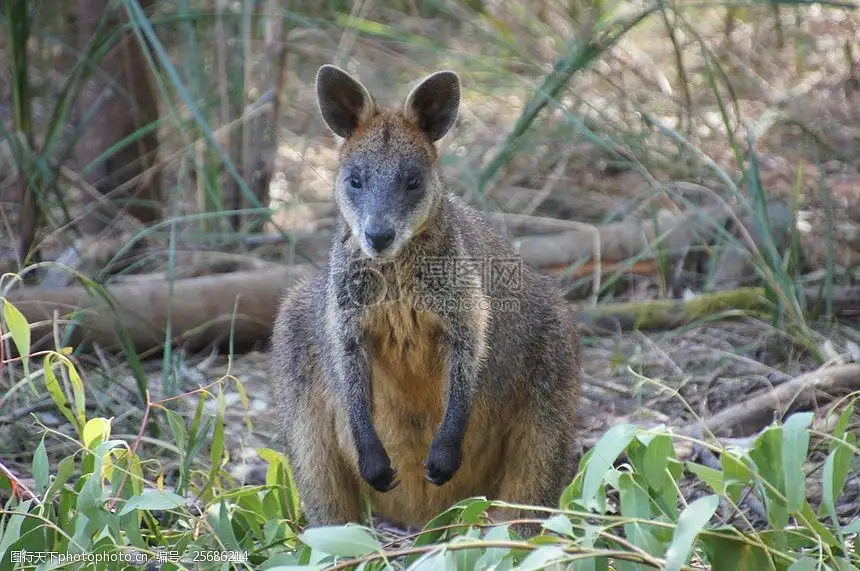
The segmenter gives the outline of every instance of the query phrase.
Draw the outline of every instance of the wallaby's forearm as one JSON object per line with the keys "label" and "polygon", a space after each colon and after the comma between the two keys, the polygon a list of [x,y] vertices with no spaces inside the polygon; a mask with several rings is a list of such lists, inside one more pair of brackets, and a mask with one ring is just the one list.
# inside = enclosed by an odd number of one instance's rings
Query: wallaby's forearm
{"label": "wallaby's forearm", "polygon": [[373,424],[371,411],[370,360],[367,351],[351,336],[345,336],[339,344],[340,354],[338,372],[344,388],[349,426],[356,448],[360,474],[376,491],[385,492],[391,490],[398,484],[395,471]]}
{"label": "wallaby's forearm", "polygon": [[467,331],[460,331],[457,335],[448,339],[449,354],[446,384],[446,400],[443,418],[432,443],[425,466],[425,478],[436,485],[441,485],[450,480],[459,468],[462,460],[462,446],[467,429],[472,406],[473,395],[478,367],[478,354],[475,350],[477,341],[472,333]]}

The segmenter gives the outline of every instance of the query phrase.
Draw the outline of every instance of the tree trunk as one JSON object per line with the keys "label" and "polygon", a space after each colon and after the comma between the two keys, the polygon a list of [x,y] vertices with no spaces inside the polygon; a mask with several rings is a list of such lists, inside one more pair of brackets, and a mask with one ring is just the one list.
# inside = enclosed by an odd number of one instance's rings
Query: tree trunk
{"label": "tree trunk", "polygon": [[[268,78],[261,91],[272,98],[272,103],[259,111],[259,118],[245,125],[245,129],[253,128],[254,134],[251,138],[255,145],[249,156],[253,164],[243,161],[244,172],[249,173],[252,190],[262,206],[269,206],[269,188],[280,139],[278,135],[278,120],[283,95],[282,91],[286,68],[287,43],[283,40],[286,36],[284,28],[284,8],[282,0],[267,0],[266,5],[264,77]],[[247,230],[252,233],[262,232],[264,220],[255,215]],[[253,206],[246,200],[246,208]]]}
{"label": "tree trunk", "polygon": [[[90,79],[78,99],[78,120],[89,122],[82,128],[82,136],[75,146],[75,167],[80,171],[91,165],[83,178],[98,192],[99,196],[85,195],[88,211],[79,222],[79,230],[86,235],[98,234],[111,225],[120,210],[146,224],[161,219],[163,198],[161,175],[157,168],[158,138],[154,129],[138,137],[97,164],[90,164],[109,148],[144,128],[152,129],[159,116],[156,93],[150,76],[151,70],[133,30],[123,33],[94,69],[85,70]],[[107,0],[78,0],[76,20],[79,49],[84,53],[89,42],[100,42],[128,18]],[[154,0],[140,0],[141,7],[146,11],[154,5]],[[98,38],[94,37],[103,18],[109,18],[109,25],[102,27]]]}

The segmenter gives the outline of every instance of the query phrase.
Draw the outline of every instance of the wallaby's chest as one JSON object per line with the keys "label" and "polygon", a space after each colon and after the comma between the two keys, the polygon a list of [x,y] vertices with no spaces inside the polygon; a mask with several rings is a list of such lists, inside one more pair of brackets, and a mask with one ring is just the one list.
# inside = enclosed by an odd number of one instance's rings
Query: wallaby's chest
{"label": "wallaby's chest", "polygon": [[444,408],[444,378],[446,353],[441,343],[441,324],[433,313],[417,310],[407,297],[396,302],[381,304],[368,311],[364,322],[372,363],[371,379],[373,398],[373,420],[380,438],[390,454],[399,455],[406,453],[399,450],[415,448],[423,453],[441,419]]}

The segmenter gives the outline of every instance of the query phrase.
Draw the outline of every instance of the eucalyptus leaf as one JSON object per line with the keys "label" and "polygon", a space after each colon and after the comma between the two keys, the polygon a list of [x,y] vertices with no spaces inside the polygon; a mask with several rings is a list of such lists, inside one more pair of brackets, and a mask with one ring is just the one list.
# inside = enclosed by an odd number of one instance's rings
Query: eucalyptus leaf
{"label": "eucalyptus leaf", "polygon": [[694,543],[698,535],[704,528],[719,506],[719,495],[709,495],[700,498],[689,504],[681,513],[669,548],[666,553],[666,571],[679,571],[691,555]]}
{"label": "eucalyptus leaf", "polygon": [[119,515],[124,515],[134,510],[150,511],[159,510],[168,510],[177,508],[184,505],[186,501],[184,498],[172,492],[164,490],[157,490],[151,489],[143,492],[128,499],[122,509],[120,510]]}
{"label": "eucalyptus leaf", "polygon": [[782,456],[783,471],[785,482],[785,490],[787,502],[787,508],[790,513],[795,513],[801,510],[805,498],[806,480],[802,467],[807,455],[809,440],[808,428],[813,419],[813,413],[809,412],[792,414],[783,425]]}
{"label": "eucalyptus leaf", "polygon": [[370,531],[360,526],[346,525],[348,526],[326,526],[307,529],[299,535],[299,539],[314,550],[333,555],[347,557],[358,557],[379,551],[381,547]]}
{"label": "eucalyptus leaf", "polygon": [[611,469],[614,462],[634,438],[637,432],[637,426],[629,424],[621,424],[613,427],[602,436],[593,449],[593,453],[587,466],[582,489],[582,503],[589,509],[597,506],[596,501],[599,489],[607,472]]}

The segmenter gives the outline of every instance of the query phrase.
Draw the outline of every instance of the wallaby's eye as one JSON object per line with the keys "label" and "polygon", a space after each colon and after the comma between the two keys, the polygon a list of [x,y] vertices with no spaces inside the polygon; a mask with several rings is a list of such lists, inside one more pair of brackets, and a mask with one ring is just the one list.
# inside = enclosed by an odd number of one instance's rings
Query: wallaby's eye
{"label": "wallaby's eye", "polygon": [[361,180],[357,175],[352,175],[349,179],[349,184],[351,188],[356,189],[361,189],[362,185]]}
{"label": "wallaby's eye", "polygon": [[420,186],[422,181],[420,176],[415,174],[411,174],[407,179],[406,184],[406,188],[409,190],[417,190]]}

